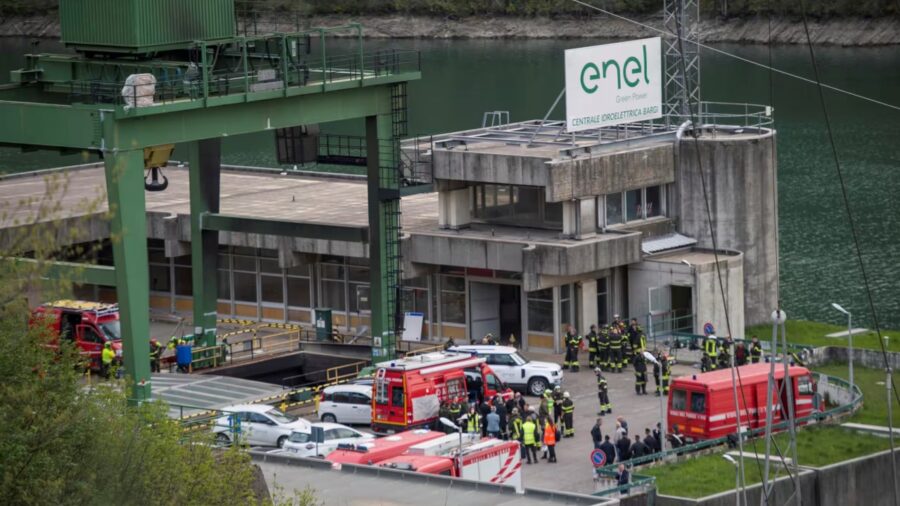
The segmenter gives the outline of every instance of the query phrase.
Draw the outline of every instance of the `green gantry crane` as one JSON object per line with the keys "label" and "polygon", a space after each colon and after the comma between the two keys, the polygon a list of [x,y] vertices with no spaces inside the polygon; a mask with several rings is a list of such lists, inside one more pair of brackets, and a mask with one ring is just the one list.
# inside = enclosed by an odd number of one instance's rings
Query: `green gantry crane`
{"label": "green gantry crane", "polygon": [[[74,53],[27,55],[25,68],[11,72],[11,84],[0,87],[0,145],[99,153],[105,164],[115,275],[124,344],[124,366],[135,383],[130,397],[138,402],[150,398],[149,343],[149,287],[144,170],[153,171],[147,190],[165,189],[156,176],[175,143],[186,143],[189,164],[194,333],[197,346],[216,345],[217,239],[220,230],[368,242],[370,257],[370,302],[374,360],[389,360],[395,354],[400,284],[400,197],[405,191],[401,184],[399,138],[406,134],[406,82],[420,78],[420,59],[417,51],[365,53],[359,25],[264,35],[242,36],[237,33],[233,0],[182,0],[174,3],[151,0],[60,0],[61,41]],[[284,138],[307,131],[295,127],[356,118],[365,119],[369,209],[369,234],[337,226],[263,220],[220,213],[220,147],[223,137],[272,130]],[[349,54],[331,54],[326,46],[326,39],[336,30],[355,31],[357,48]],[[109,279],[108,272],[88,268],[87,282]]]}

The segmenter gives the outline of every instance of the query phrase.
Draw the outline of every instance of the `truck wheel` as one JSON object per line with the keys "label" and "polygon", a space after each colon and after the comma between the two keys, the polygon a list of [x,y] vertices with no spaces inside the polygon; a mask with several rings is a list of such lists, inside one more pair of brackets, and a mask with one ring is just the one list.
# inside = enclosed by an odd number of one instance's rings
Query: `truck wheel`
{"label": "truck wheel", "polygon": [[324,422],[332,423],[336,423],[337,421],[335,415],[334,415],[330,413],[326,413],[321,416],[321,420]]}
{"label": "truck wheel", "polygon": [[279,448],[283,448],[283,447],[285,443],[288,438],[287,436],[282,436],[278,438],[276,442],[276,446]]}
{"label": "truck wheel", "polygon": [[548,388],[549,384],[546,379],[539,377],[535,378],[532,378],[528,383],[527,389],[530,394],[534,396],[541,396],[545,391]]}
{"label": "truck wheel", "polygon": [[229,437],[224,433],[218,433],[216,436],[216,441],[218,444],[225,445],[229,445],[231,441]]}

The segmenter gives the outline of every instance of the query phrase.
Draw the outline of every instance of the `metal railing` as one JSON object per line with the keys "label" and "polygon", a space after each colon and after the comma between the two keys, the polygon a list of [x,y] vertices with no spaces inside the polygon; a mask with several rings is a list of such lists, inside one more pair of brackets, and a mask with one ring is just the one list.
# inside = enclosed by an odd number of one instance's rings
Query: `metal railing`
{"label": "metal railing", "polygon": [[[640,465],[655,462],[669,462],[690,454],[696,454],[700,451],[727,444],[729,439],[726,435],[720,438],[705,440],[685,445],[678,448],[670,449],[612,464],[596,469],[595,472],[604,476],[614,476],[618,465],[623,464],[630,468]],[[858,385],[854,385],[852,393],[853,397],[849,403],[838,405],[822,411],[815,411],[809,416],[796,418],[797,424],[804,424],[808,422],[819,422],[853,413],[862,405],[863,395]],[[840,388],[850,393],[850,386],[849,382],[841,378],[830,376],[820,373],[816,373],[819,385]],[[747,429],[743,432],[745,440],[765,433],[765,427]],[[788,428],[789,421],[785,420],[772,425],[773,431],[780,431]],[[622,487],[597,492],[593,495],[606,495],[622,488]]]}
{"label": "metal railing", "polygon": [[348,381],[357,377],[362,369],[369,366],[370,361],[359,361],[333,367],[326,369],[326,382],[329,383],[338,382],[346,380]]}
{"label": "metal railing", "polygon": [[[58,90],[68,92],[73,103],[111,104],[128,108],[138,108],[183,101],[191,101],[238,94],[245,95],[268,92],[287,92],[288,88],[321,87],[323,92],[328,84],[374,79],[421,70],[421,56],[418,51],[391,49],[365,53],[359,24],[292,33],[240,38],[226,44],[199,42],[192,49],[201,59],[176,68],[169,62],[140,69],[154,77],[153,81],[126,85],[124,77],[122,81],[110,81],[101,79],[73,80],[56,84]],[[327,47],[330,34],[348,30],[358,31],[356,47],[352,51],[333,55]],[[310,48],[311,41],[319,44],[316,51],[300,52],[297,48]]]}
{"label": "metal railing", "polygon": [[743,103],[734,103],[702,101],[698,112],[699,123],[705,128],[710,128],[714,133],[722,126],[734,126],[755,129],[761,129],[774,125],[773,107],[764,105]]}

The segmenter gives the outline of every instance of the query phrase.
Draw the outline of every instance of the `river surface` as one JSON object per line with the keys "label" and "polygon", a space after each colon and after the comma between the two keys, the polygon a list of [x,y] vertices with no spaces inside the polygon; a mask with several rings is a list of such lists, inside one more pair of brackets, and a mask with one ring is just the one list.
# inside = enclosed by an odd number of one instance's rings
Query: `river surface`
{"label": "river surface", "polygon": [[[837,301],[854,313],[854,323],[871,325],[872,321],[844,207],[828,137],[815,86],[783,76],[771,77],[768,71],[717,54],[702,53],[702,94],[703,100],[773,104],[778,135],[781,297],[789,317],[843,323],[842,317],[829,306]],[[542,117],[563,86],[563,49],[594,44],[586,40],[446,41],[403,41],[373,41],[367,48],[394,46],[421,50],[424,79],[409,85],[411,134],[439,133],[480,126],[483,111],[509,110],[513,121]],[[900,112],[826,90],[826,102],[879,319],[883,326],[900,330]],[[816,47],[823,82],[893,104],[900,104],[900,47],[862,48]],[[223,145],[226,163],[275,166],[274,143],[270,135],[232,137]],[[80,155],[62,157],[48,152],[22,153],[14,149],[0,148],[0,172],[32,170],[83,161]],[[776,46],[771,55],[776,67],[809,77],[813,76],[807,47]],[[7,70],[20,66],[30,46],[26,39],[0,39],[0,83],[8,79]],[[763,46],[720,45],[716,47],[762,63],[769,59],[769,49]],[[326,130],[353,132],[362,128],[360,123],[325,126]],[[38,45],[40,52],[58,49],[58,44],[45,40]],[[770,91],[770,79],[774,79],[774,97]],[[562,108],[553,117],[562,117]]]}

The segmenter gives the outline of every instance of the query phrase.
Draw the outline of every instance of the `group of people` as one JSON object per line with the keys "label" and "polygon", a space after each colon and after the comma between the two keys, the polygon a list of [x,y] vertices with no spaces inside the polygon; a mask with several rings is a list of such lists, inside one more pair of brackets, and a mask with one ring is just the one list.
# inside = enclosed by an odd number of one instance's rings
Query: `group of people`
{"label": "group of people", "polygon": [[741,366],[758,363],[762,360],[763,352],[761,344],[757,336],[753,335],[748,347],[742,340],[735,343],[731,337],[719,338],[713,335],[707,335],[703,345],[703,354],[701,360],[701,371],[704,372],[731,367],[731,354],[733,349],[735,366]]}
{"label": "group of people", "polygon": [[[574,437],[574,403],[569,392],[563,392],[558,385],[553,390],[547,389],[541,397],[537,408],[527,403],[521,393],[517,392],[506,402],[499,396],[489,399],[467,403],[460,399],[445,401],[440,406],[440,416],[456,422],[463,431],[505,440],[515,440],[521,443],[522,458],[529,463],[536,463],[543,459],[551,463],[557,462],[555,447],[559,439]],[[445,426],[445,431],[452,432],[451,428]],[[539,449],[543,456],[537,457]]]}
{"label": "group of people", "polygon": [[599,367],[602,371],[613,372],[621,372],[635,357],[645,351],[647,346],[645,333],[636,320],[632,318],[629,325],[616,314],[612,322],[603,326],[591,325],[589,333],[583,337],[576,332],[573,326],[569,325],[563,340],[566,351],[562,367],[577,373],[580,369],[578,354],[581,347],[586,343],[588,352],[588,366],[592,368]]}

